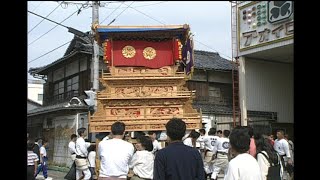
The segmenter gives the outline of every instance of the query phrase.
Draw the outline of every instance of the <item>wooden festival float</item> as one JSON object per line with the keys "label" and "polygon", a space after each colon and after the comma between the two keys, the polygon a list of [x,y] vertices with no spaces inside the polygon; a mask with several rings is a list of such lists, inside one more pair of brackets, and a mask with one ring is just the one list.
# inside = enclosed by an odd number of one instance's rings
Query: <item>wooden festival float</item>
{"label": "wooden festival float", "polygon": [[189,91],[186,86],[186,82],[192,73],[193,65],[193,47],[189,25],[151,26],[102,26],[98,25],[93,27],[96,32],[97,36],[95,37],[104,50],[104,54],[103,58],[108,68],[108,72],[103,72],[100,81],[106,89],[97,92],[97,111],[92,115],[89,114],[89,132],[111,132],[111,126],[115,121],[120,121],[126,123],[126,131],[151,131],[165,130],[165,125],[172,117],[182,118],[186,123],[188,129],[197,129],[202,127],[201,113],[197,112],[192,106],[192,102],[195,92]]}

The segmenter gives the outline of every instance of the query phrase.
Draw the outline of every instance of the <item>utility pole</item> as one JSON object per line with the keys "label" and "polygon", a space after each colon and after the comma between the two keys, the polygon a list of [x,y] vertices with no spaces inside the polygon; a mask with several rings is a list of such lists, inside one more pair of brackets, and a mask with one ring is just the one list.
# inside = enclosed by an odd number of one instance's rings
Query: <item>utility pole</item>
{"label": "utility pole", "polygon": [[[93,91],[97,92],[99,89],[99,47],[97,41],[93,38],[93,58],[91,64],[92,64],[93,78]],[[92,8],[92,27],[94,27],[99,24],[99,1],[93,1]],[[95,97],[94,109],[96,112],[97,108],[97,100]],[[93,28],[92,29],[92,34],[95,38],[95,32]],[[92,73],[91,74],[92,76]]]}

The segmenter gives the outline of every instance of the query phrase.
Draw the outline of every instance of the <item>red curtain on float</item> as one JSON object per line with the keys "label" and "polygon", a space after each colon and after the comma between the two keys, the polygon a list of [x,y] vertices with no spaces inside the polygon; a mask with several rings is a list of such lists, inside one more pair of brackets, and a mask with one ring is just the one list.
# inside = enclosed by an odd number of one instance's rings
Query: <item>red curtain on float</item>
{"label": "red curtain on float", "polygon": [[[114,41],[112,42],[113,50],[113,62],[110,62],[112,66],[142,66],[150,68],[160,68],[164,66],[169,66],[174,64],[173,55],[173,48],[174,44],[172,40],[168,40],[170,41],[157,42],[141,41]],[[134,48],[135,53],[132,53],[135,55],[127,55],[127,57],[126,58],[123,54],[123,50],[125,46],[130,46]],[[154,56],[154,51],[151,51],[151,58],[153,54],[154,58],[150,59],[144,57],[143,52],[147,47],[150,47],[154,49],[156,55]]]}

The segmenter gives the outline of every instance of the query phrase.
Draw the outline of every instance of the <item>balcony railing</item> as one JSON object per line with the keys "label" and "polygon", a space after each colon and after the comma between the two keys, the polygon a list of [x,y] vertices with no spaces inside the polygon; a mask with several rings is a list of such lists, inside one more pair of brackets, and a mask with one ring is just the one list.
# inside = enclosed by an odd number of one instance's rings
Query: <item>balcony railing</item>
{"label": "balcony railing", "polygon": [[71,98],[79,96],[79,91],[77,90],[73,90],[69,91],[59,94],[49,97],[46,98],[44,102],[44,104],[45,106],[50,105],[52,105],[60,103],[66,102],[70,100],[71,100]]}

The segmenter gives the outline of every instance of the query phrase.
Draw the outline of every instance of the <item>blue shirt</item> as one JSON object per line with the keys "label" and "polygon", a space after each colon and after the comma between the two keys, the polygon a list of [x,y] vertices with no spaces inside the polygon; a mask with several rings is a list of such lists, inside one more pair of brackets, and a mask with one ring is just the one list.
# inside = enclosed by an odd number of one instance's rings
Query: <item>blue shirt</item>
{"label": "blue shirt", "polygon": [[201,156],[197,149],[185,145],[181,142],[176,142],[171,144],[170,144],[165,148],[162,149],[157,152],[154,162],[154,173],[153,180],[205,180],[204,170],[203,163]]}

